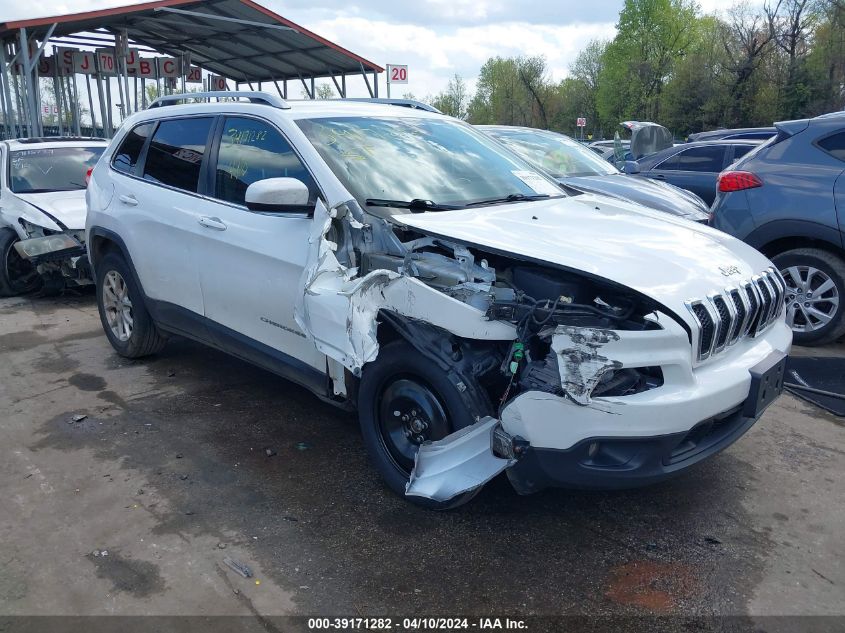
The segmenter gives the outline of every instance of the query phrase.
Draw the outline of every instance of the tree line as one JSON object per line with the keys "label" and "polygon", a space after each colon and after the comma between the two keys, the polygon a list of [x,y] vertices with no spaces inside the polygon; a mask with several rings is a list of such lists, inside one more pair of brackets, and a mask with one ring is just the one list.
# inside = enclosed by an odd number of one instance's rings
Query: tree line
{"label": "tree line", "polygon": [[553,82],[543,57],[491,58],[481,67],[475,93],[471,95],[464,80],[456,74],[443,92],[426,99],[441,111],[476,124],[522,125],[577,134],[576,118],[587,118],[585,133],[596,139],[612,136],[624,120],[658,121],[680,138],[695,132],[724,127],[769,126],[775,121],[808,117],[845,108],[845,0],[766,0],[762,5],[738,4],[722,16],[702,14],[695,0],[625,0],[613,39],[591,41],[578,55],[564,80]]}

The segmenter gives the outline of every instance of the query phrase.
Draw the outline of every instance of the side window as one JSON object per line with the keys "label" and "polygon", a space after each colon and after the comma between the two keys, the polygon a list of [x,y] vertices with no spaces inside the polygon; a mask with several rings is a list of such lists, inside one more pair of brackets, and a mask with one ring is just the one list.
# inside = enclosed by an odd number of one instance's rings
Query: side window
{"label": "side window", "polygon": [[655,166],[653,169],[660,170],[674,171],[679,169],[678,165],[679,157],[679,153],[674,155]]}
{"label": "side window", "polygon": [[315,203],[319,192],[315,182],[288,142],[277,130],[267,123],[249,118],[229,117],[225,119],[215,172],[215,197],[233,203],[244,204],[246,190],[249,185],[263,179],[284,177],[295,178],[303,182],[309,189],[309,204]]}
{"label": "side window", "polygon": [[207,117],[170,120],[161,121],[152,139],[144,165],[144,179],[178,188],[190,192],[198,192],[202,162],[213,118]]}
{"label": "side window", "polygon": [[132,129],[126,136],[114,156],[112,162],[112,166],[118,171],[123,173],[132,174],[134,170],[147,139],[152,131],[154,124],[151,122],[139,125]]}
{"label": "side window", "polygon": [[735,145],[733,149],[734,153],[733,160],[735,161],[744,156],[752,149],[756,146],[744,145]]}
{"label": "side window", "polygon": [[720,172],[723,167],[726,146],[720,145],[712,146],[701,146],[688,149],[681,152],[677,157],[677,161],[676,165],[673,169],[677,170],[701,172]]}
{"label": "side window", "polygon": [[845,131],[825,137],[817,142],[818,146],[834,157],[845,162]]}

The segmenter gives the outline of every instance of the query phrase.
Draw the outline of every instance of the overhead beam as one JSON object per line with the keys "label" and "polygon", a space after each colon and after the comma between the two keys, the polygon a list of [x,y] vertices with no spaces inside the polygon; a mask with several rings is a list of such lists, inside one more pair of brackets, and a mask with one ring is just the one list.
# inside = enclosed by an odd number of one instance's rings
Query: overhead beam
{"label": "overhead beam", "polygon": [[266,23],[214,14],[210,14],[202,12],[179,9],[171,7],[159,7],[154,10],[156,13],[163,12],[193,16],[201,19],[218,20],[274,30],[278,30],[298,32],[296,29],[286,26]]}

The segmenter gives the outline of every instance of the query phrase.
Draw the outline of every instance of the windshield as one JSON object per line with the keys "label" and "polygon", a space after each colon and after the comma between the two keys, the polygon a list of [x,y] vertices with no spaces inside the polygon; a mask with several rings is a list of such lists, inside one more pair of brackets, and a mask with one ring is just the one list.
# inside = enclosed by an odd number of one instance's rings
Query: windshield
{"label": "windshield", "polygon": [[563,196],[562,192],[553,181],[538,173],[520,159],[468,125],[443,118],[376,118],[350,117],[299,120],[298,125],[345,187],[363,204],[370,200],[369,206],[392,206],[375,201],[426,201],[433,204],[418,205],[418,209],[432,208],[435,204],[459,207],[484,200],[515,201],[521,197],[546,196]]}
{"label": "windshield", "polygon": [[585,146],[563,135],[537,131],[517,130],[509,131],[491,130],[490,134],[529,162],[543,169],[555,178],[606,175],[619,174],[617,169]]}
{"label": "windshield", "polygon": [[86,174],[88,169],[94,166],[106,148],[101,146],[87,147],[35,148],[10,152],[9,175],[9,185],[12,192],[21,194],[81,190],[86,189]]}

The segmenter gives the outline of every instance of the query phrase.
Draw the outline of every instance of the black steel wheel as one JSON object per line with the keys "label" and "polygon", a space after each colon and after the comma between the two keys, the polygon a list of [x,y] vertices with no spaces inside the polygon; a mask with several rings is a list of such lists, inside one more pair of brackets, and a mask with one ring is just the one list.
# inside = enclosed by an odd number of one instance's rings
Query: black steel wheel
{"label": "black steel wheel", "polygon": [[392,491],[411,502],[431,509],[446,510],[462,505],[474,497],[480,489],[469,491],[447,501],[441,502],[414,496],[406,496],[405,491],[419,446],[426,441],[435,441],[476,422],[478,418],[491,413],[492,405],[483,410],[473,410],[441,367],[420,353],[405,340],[393,342],[382,347],[376,360],[365,366],[358,394],[358,414],[365,446],[372,462]]}
{"label": "black steel wheel", "polygon": [[442,439],[451,432],[448,418],[445,409],[432,389],[422,380],[415,376],[410,375],[389,380],[381,392],[378,408],[378,419],[381,440],[385,448],[398,467],[410,475],[418,447],[426,441]]}

